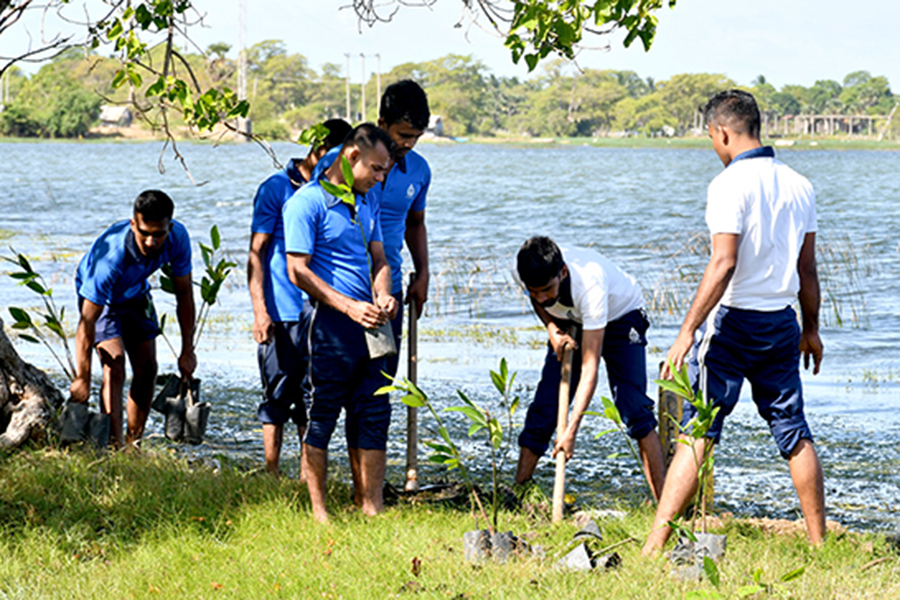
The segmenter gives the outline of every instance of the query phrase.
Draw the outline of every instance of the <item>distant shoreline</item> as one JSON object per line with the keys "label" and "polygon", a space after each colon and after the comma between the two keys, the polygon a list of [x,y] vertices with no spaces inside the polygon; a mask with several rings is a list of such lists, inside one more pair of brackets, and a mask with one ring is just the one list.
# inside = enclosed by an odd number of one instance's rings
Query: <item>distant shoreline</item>
{"label": "distant shoreline", "polygon": [[[422,138],[420,144],[453,145],[459,143],[470,144],[518,146],[532,148],[586,146],[602,148],[622,148],[641,149],[645,148],[700,149],[711,149],[709,140],[705,137],[644,138],[640,137],[616,138],[594,138],[582,137],[560,138],[494,137],[470,137],[458,142],[451,138]],[[851,150],[884,151],[900,151],[900,141],[822,137],[803,137],[805,138],[771,139],[763,140],[766,145],[774,145],[778,151],[787,150],[801,151],[806,150],[844,151]],[[143,136],[121,135],[103,133],[90,135],[83,138],[38,138],[0,137],[0,144],[59,143],[163,143],[164,138],[155,136],[148,132]],[[178,139],[178,143],[204,144],[235,144],[231,141],[214,136],[218,139],[199,139],[186,137]],[[270,143],[293,143],[290,139],[266,140]]]}

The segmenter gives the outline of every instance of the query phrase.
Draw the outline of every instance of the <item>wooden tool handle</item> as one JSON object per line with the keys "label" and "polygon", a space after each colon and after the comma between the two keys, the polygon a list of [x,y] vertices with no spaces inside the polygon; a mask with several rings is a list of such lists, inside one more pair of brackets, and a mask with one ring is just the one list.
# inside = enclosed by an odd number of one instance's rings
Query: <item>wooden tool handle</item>
{"label": "wooden tool handle", "polygon": [[[561,364],[561,375],[559,393],[557,428],[557,441],[563,436],[567,427],[573,354],[573,349],[567,345],[563,349]],[[566,457],[564,452],[559,452],[556,456],[556,468],[553,493],[552,522],[556,523],[561,521],[563,517]]]}

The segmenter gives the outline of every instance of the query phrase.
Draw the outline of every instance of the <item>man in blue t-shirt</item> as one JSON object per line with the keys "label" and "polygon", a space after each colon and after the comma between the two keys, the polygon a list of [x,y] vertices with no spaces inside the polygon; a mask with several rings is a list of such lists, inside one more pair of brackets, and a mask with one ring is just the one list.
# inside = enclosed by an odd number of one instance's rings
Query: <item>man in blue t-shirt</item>
{"label": "man in blue t-shirt", "polygon": [[[372,124],[362,124],[351,131],[343,145],[338,158],[325,172],[293,195],[285,205],[283,214],[288,273],[292,282],[308,294],[316,308],[309,328],[311,401],[302,452],[302,472],[308,486],[314,517],[323,523],[328,520],[325,499],[328,444],[342,408],[346,413],[345,428],[356,502],[367,516],[377,514],[382,508],[382,491],[386,462],[386,442],[391,410],[387,396],[374,393],[386,383],[384,358],[370,358],[365,330],[383,326],[400,308],[391,293],[391,275],[384,255],[378,205],[367,193],[383,179],[390,166],[391,138]],[[353,171],[353,205],[325,191],[324,187],[345,184],[340,157],[345,157]]]}
{"label": "man in blue t-shirt", "polygon": [[[429,269],[427,238],[425,219],[426,199],[431,180],[431,171],[427,161],[413,149],[429,124],[430,113],[426,94],[418,84],[411,80],[404,80],[388,86],[381,98],[378,125],[388,133],[394,144],[393,165],[382,184],[374,187],[371,193],[380,204],[385,256],[391,268],[393,294],[401,307],[391,324],[398,349],[402,335],[403,308],[402,251],[405,240],[413,261],[416,278],[409,287],[405,303],[415,302],[417,316],[421,316],[428,295]],[[337,152],[332,150],[321,160],[314,173],[314,178],[334,162]],[[399,354],[388,358],[387,372],[392,376],[396,374]]]}
{"label": "man in blue t-shirt", "polygon": [[310,310],[304,293],[291,283],[287,273],[282,212],[285,202],[303,185],[308,182],[319,159],[329,150],[340,146],[351,127],[343,119],[330,119],[323,123],[328,132],[324,139],[313,146],[304,159],[290,159],[286,168],[272,175],[260,185],[254,199],[250,247],[247,266],[248,280],[254,315],[253,337],[259,345],[257,354],[265,400],[258,406],[257,415],[262,424],[265,459],[267,472],[278,474],[284,424],[290,418],[297,426],[301,441],[305,430],[307,392],[305,382],[308,365],[307,327]]}
{"label": "man in blue t-shirt", "polygon": [[193,346],[195,312],[191,279],[191,241],[185,226],[173,219],[174,205],[170,197],[161,191],[147,190],[135,199],[132,219],[118,222],[105,231],[93,244],[78,266],[75,281],[80,313],[75,345],[76,377],[70,387],[71,401],[83,403],[89,400],[91,376],[91,349],[95,347],[103,369],[100,411],[110,416],[110,441],[115,448],[122,445],[122,398],[125,376],[125,357],[127,353],[133,374],[126,410],[128,418],[126,444],[139,443],[149,413],[157,370],[155,342],[159,329],[147,278],[164,265],[170,265],[177,303],[177,314],[183,345],[178,362],[182,377],[189,379],[197,366]]}

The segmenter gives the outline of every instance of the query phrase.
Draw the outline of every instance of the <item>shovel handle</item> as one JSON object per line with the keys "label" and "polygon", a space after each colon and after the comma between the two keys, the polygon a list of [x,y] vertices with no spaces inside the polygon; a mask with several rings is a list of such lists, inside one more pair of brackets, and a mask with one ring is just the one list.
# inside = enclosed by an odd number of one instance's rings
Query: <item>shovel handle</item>
{"label": "shovel handle", "polygon": [[[559,391],[557,427],[557,439],[561,438],[565,433],[567,425],[573,357],[573,350],[567,343],[564,347],[561,359],[561,375]],[[564,501],[566,456],[564,452],[558,452],[556,456],[556,467],[554,483],[552,511],[552,523],[562,522]]]}
{"label": "shovel handle", "polygon": [[[417,477],[417,449],[418,445],[417,424],[417,408],[407,405],[407,458],[405,492],[417,492],[419,488]],[[418,317],[416,303],[413,301],[408,303],[408,354],[407,379],[413,383],[417,383],[417,323]],[[410,273],[410,285],[416,280],[416,273]]]}

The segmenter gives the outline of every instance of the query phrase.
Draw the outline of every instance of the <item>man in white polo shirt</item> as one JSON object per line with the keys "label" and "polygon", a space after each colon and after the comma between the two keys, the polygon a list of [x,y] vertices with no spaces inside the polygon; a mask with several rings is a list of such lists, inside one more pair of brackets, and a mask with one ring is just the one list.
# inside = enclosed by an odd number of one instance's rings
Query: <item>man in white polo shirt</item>
{"label": "man in white polo shirt", "polygon": [[[737,403],[744,377],[751,382],[753,399],[761,416],[767,421],[783,458],[787,459],[812,544],[821,543],[825,532],[823,475],[804,414],[798,361],[802,352],[806,369],[812,356],[816,374],[823,356],[818,331],[819,288],[815,258],[816,209],[814,192],[808,180],[774,158],[773,148],[763,147],[759,139],[760,115],[754,98],[747,92],[731,90],[715,95],[703,109],[714,148],[726,168],[709,186],[706,217],[712,238],[712,254],[696,296],[667,358],[679,371],[693,347],[690,367],[692,383],[720,408],[716,421],[696,450],[700,455],[704,443],[718,443],[723,421]],[[666,524],[685,509],[697,486],[697,472],[691,446],[679,445],[670,467],[651,533],[644,547],[645,555],[661,550],[671,532]],[[791,304],[798,298],[802,320],[802,330]],[[693,416],[693,406],[685,404],[684,424]]]}
{"label": "man in white polo shirt", "polygon": [[[560,358],[564,345],[569,344],[576,350],[573,359],[571,397],[574,407],[565,433],[555,444],[553,454],[564,452],[567,459],[573,456],[576,436],[583,416],[595,392],[601,357],[605,360],[611,394],[630,436],[637,441],[645,473],[655,499],[659,497],[664,478],[664,461],[654,413],[654,403],[646,394],[646,331],[649,325],[644,313],[642,291],[633,278],[596,251],[580,248],[560,248],[548,237],[536,236],[526,241],[517,254],[514,277],[530,296],[534,310],[547,328],[549,341],[541,379],[527,413],[524,428],[519,437],[520,453],[515,483],[522,484],[530,479],[540,458],[546,451],[556,426],[559,398]],[[574,338],[566,332],[573,324],[576,331]]]}

